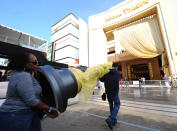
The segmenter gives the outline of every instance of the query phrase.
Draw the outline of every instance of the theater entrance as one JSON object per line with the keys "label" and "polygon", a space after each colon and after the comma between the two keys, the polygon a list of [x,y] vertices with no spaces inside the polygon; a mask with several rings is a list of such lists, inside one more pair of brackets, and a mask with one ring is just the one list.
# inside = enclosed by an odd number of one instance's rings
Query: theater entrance
{"label": "theater entrance", "polygon": [[161,65],[160,67],[161,62],[160,55],[159,57],[151,58],[144,59],[140,58],[132,60],[123,61],[119,62],[119,64],[121,68],[119,68],[119,70],[121,73],[123,79],[128,78],[130,80],[138,80],[142,77],[143,77],[147,80],[159,80],[161,79],[160,74]]}
{"label": "theater entrance", "polygon": [[143,77],[147,80],[151,79],[150,78],[149,73],[148,64],[138,64],[134,65],[131,65],[131,76],[132,80],[138,80],[142,77]]}

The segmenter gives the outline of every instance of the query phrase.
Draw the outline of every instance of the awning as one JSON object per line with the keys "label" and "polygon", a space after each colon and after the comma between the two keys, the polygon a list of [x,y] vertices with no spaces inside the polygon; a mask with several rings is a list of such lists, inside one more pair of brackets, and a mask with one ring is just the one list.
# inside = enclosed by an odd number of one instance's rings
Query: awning
{"label": "awning", "polygon": [[19,31],[3,25],[1,23],[0,25],[0,41],[5,42],[12,44],[23,46],[24,46],[24,45],[33,47],[37,48],[38,47],[44,43],[48,42],[47,41],[42,39],[35,36],[33,36],[29,34]]}
{"label": "awning", "polygon": [[120,28],[116,29],[115,33],[114,31],[114,36],[115,40],[121,44],[123,48],[133,55],[140,58],[152,58],[162,54],[164,51],[164,49],[159,26],[157,20],[156,15],[153,15],[140,20],[129,24]]}

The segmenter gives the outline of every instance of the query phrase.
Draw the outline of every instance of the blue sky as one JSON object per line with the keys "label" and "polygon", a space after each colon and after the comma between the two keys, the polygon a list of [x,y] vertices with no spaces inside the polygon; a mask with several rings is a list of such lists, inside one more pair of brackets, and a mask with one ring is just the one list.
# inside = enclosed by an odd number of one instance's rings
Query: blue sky
{"label": "blue sky", "polygon": [[118,4],[124,0],[2,0],[0,3],[0,13],[1,11],[0,23],[6,26],[34,35],[44,39],[50,42],[51,26],[68,14],[72,12],[72,13],[81,18],[86,22],[88,23],[88,17],[105,11],[114,6]]}

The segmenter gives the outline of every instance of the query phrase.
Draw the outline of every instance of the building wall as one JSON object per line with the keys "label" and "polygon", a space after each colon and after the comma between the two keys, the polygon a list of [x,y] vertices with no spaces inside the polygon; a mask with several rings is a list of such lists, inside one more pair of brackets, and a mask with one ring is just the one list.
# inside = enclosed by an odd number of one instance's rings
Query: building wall
{"label": "building wall", "polygon": [[173,0],[160,0],[160,5],[162,13],[164,20],[165,29],[168,36],[167,40],[169,48],[169,49],[171,52],[168,57],[169,57],[169,61],[171,66],[170,65],[171,69],[171,72],[173,76],[176,75],[177,77],[177,23],[176,25],[177,21],[177,2]]}
{"label": "building wall", "polygon": [[76,27],[75,25],[74,27],[74,25],[70,23],[70,24],[67,25],[63,28],[57,31],[56,33],[52,34],[52,41],[56,40],[61,39],[66,36],[66,35],[71,34],[76,37],[79,38],[79,31]]}
{"label": "building wall", "polygon": [[[105,37],[105,32],[111,31],[118,27],[132,22],[157,12],[160,10],[157,10],[156,12],[155,8],[159,6],[161,10],[161,14],[158,14],[159,17],[164,21],[165,25],[160,24],[161,26],[161,32],[163,36],[164,40],[164,44],[167,55],[168,53],[168,57],[170,68],[171,74],[175,74],[177,68],[176,64],[177,60],[176,59],[177,55],[175,55],[177,49],[176,42],[177,39],[176,34],[176,28],[177,26],[173,25],[176,23],[175,11],[177,10],[175,1],[171,0],[170,1],[164,0],[127,0],[123,2],[102,13],[92,16],[89,17],[89,65],[93,65],[106,62],[107,55],[105,55],[105,54],[107,47],[107,41]],[[121,52],[117,46],[116,42],[115,45],[115,49],[116,53],[117,53]],[[99,49],[99,56],[97,50],[97,49]],[[106,33],[106,34],[108,38],[108,34]],[[100,46],[100,48],[97,47]],[[169,55],[172,54],[172,56]]]}
{"label": "building wall", "polygon": [[[65,27],[65,26],[69,24],[73,24],[73,25],[77,26],[78,20],[76,17],[71,14],[68,15],[52,26],[52,34],[58,31],[59,30],[60,30]],[[55,39],[54,40],[52,35],[51,37],[51,41],[54,41]]]}
{"label": "building wall", "polygon": [[74,47],[79,48],[79,39],[74,36],[70,34],[68,35],[63,38],[56,41],[56,44],[55,49],[57,50],[67,45],[70,45]]}
{"label": "building wall", "polygon": [[102,64],[107,62],[107,55],[106,42],[106,38],[103,30],[101,26],[101,22],[100,25],[98,23],[100,22],[99,17],[89,17],[89,66],[95,65],[98,64]]}
{"label": "building wall", "polygon": [[[126,0],[119,4],[106,11],[96,15],[92,16],[89,17],[89,64],[92,65],[103,63],[107,62],[107,51],[106,53],[107,47],[107,42],[104,31],[103,29],[107,27],[121,23],[126,20],[130,18],[139,12],[143,11],[146,6],[147,8],[148,4],[144,5],[144,6],[133,11],[129,13],[124,14],[124,10],[135,5],[135,3],[139,3],[141,1],[139,0]],[[123,49],[119,50],[121,48],[117,42],[115,45],[116,51],[115,49],[116,53],[122,52],[120,51]],[[114,17],[120,14],[123,16],[115,18]],[[153,2],[148,6],[150,6],[155,3]],[[110,18],[113,18],[109,20],[106,20]],[[99,49],[99,52],[97,52],[97,49]],[[97,46],[101,45],[100,46],[100,47]]]}
{"label": "building wall", "polygon": [[55,61],[68,64],[72,66],[74,65],[75,66],[79,65],[88,66],[88,46],[87,48],[88,42],[88,29],[87,25],[82,19],[78,18],[72,14],[69,14],[61,20],[54,25],[52,27],[52,33],[51,40],[56,43],[55,46]]}
{"label": "building wall", "polygon": [[68,45],[62,48],[60,48],[60,49],[55,51],[55,60],[57,60],[66,58],[70,57],[68,58],[78,59],[78,50],[79,52],[78,48],[73,47],[73,46]]}
{"label": "building wall", "polygon": [[81,19],[79,17],[79,65],[86,66],[88,66],[88,28],[87,23],[86,23]]}
{"label": "building wall", "polygon": [[[72,63],[75,63],[75,59],[71,58],[66,58],[58,61],[57,59],[56,62],[57,62],[69,64]],[[71,65],[73,66],[74,64]]]}
{"label": "building wall", "polygon": [[107,61],[107,56],[106,58],[107,54],[106,43],[106,38],[104,32],[102,28],[98,28],[96,29],[91,29],[89,33],[89,64],[90,66],[100,64],[106,63]]}

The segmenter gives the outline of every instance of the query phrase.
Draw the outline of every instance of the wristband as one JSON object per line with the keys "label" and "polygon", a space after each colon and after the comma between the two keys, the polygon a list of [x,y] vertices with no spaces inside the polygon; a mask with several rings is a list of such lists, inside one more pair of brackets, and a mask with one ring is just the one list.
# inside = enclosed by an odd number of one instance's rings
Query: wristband
{"label": "wristband", "polygon": [[53,109],[53,107],[50,107],[48,111],[50,113]]}

